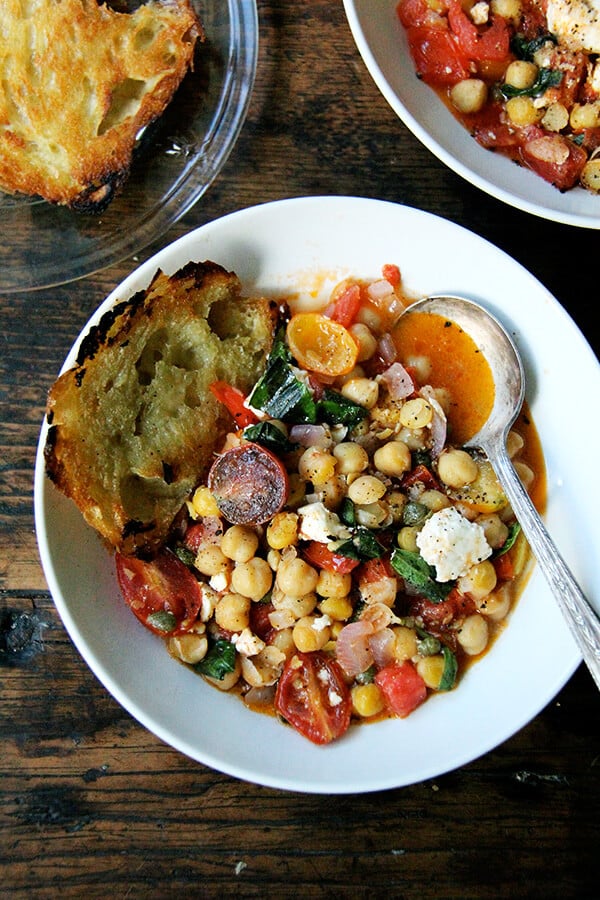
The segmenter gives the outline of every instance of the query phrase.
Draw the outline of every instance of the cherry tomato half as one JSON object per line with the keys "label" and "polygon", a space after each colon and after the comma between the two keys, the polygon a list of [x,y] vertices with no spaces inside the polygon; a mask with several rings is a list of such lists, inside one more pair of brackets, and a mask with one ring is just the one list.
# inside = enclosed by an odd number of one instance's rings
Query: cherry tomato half
{"label": "cherry tomato half", "polygon": [[275,710],[301,734],[316,744],[326,744],[342,736],[350,726],[351,708],[351,697],[340,666],[321,651],[309,653],[296,652],[287,662],[278,683],[275,699]]}
{"label": "cherry tomato half", "polygon": [[199,582],[184,564],[169,550],[161,550],[153,560],[146,561],[116,553],[116,569],[118,582],[125,601],[142,624],[155,633],[162,635],[184,633],[194,624],[200,611],[202,600]]}
{"label": "cherry tomato half", "polygon": [[290,351],[299,364],[308,371],[333,377],[348,373],[355,366],[358,355],[358,345],[350,333],[343,325],[319,313],[300,313],[293,316],[287,326],[286,334]]}
{"label": "cherry tomato half", "polygon": [[267,449],[256,443],[249,442],[229,450],[217,457],[210,470],[208,478],[208,486],[213,495],[222,514],[231,524],[261,524],[270,520],[285,504],[289,491],[289,482],[285,468],[278,458]]}

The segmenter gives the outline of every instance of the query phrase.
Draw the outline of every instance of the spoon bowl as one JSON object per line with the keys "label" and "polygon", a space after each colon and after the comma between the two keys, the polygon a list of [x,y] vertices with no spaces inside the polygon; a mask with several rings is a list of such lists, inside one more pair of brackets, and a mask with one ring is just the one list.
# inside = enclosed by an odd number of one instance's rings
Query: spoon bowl
{"label": "spoon bowl", "polygon": [[459,325],[472,339],[489,364],[494,382],[494,402],[489,417],[479,431],[465,442],[464,446],[481,449],[487,456],[502,486],[532,550],[596,683],[600,689],[600,620],[584,595],[545,527],[534,505],[519,478],[507,452],[507,436],[519,413],[525,397],[525,375],[520,355],[513,341],[500,322],[481,305],[461,297],[435,295],[411,304],[403,315],[416,312],[437,314]]}

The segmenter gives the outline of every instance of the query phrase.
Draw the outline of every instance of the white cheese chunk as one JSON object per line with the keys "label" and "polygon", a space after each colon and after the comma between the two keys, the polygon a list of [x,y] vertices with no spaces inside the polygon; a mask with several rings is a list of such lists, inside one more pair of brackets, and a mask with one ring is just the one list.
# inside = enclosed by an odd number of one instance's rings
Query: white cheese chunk
{"label": "white cheese chunk", "polygon": [[350,530],[342,524],[337,514],[327,509],[322,502],[318,501],[301,507],[297,510],[300,520],[298,535],[301,540],[312,540],[324,543],[337,539],[346,539],[350,537]]}
{"label": "white cheese chunk", "polygon": [[573,51],[586,51],[592,53],[600,53],[600,0],[548,0],[547,9],[547,21],[549,30],[557,36],[560,42]]}
{"label": "white cheese chunk", "polygon": [[454,506],[437,511],[428,519],[416,538],[417,545],[424,560],[436,569],[436,581],[443,582],[453,580],[466,574],[472,566],[491,556],[492,550],[485,537],[483,529],[479,524],[468,521]]}

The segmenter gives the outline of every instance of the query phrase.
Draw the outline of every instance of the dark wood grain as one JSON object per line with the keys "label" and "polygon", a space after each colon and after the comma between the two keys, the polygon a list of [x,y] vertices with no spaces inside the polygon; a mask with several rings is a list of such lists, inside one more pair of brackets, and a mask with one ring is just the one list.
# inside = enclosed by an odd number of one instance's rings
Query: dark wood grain
{"label": "dark wood grain", "polygon": [[[583,666],[538,717],[485,757],[432,781],[376,794],[329,797],[281,792],[241,782],[191,761],[149,734],[116,703],[83,662],[60,623],[38,562],[33,519],[33,468],[46,393],[78,333],[104,296],[139,262],[137,258],[65,287],[0,298],[0,896],[14,898],[312,897],[325,898],[523,898],[591,900],[599,895],[596,878],[600,755],[597,688]],[[139,259],[192,228],[236,209],[280,198],[312,194],[349,194],[382,198],[435,212],[480,234],[522,262],[562,303],[599,352],[596,323],[598,232],[536,220],[479,192],[437,161],[399,121],[378,92],[354,47],[341,4],[322,0],[259,0],[260,57],[255,89],[246,124],[223,172],[197,206]],[[588,416],[597,412],[597,398],[586,398]],[[590,447],[590,478],[594,471],[594,450]],[[586,439],[584,422],[578,439]]]}

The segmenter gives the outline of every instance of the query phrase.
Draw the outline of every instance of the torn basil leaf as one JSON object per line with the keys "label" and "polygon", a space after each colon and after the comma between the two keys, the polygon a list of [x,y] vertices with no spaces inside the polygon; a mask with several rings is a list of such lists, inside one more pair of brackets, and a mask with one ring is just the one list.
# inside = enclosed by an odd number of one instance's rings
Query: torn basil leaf
{"label": "torn basil leaf", "polygon": [[355,428],[368,414],[368,410],[337,392],[330,389],[326,389],[317,404],[317,410],[319,419],[326,422],[331,425],[341,424],[346,425],[351,429]]}
{"label": "torn basil leaf", "polygon": [[457,657],[447,645],[442,645],[442,651],[444,662],[444,667],[440,683],[438,687],[438,691],[449,691],[455,686],[458,669]]}
{"label": "torn basil leaf", "polygon": [[254,388],[248,402],[251,407],[264,411],[273,418],[300,423],[315,423],[317,419],[317,411],[315,402],[307,385],[297,378],[289,364],[280,354],[269,360],[266,371]]}
{"label": "torn basil leaf", "polygon": [[336,547],[335,553],[354,559],[362,561],[379,558],[385,554],[385,549],[370,530],[366,528],[359,527],[351,537]]}
{"label": "torn basil leaf", "polygon": [[215,679],[221,681],[228,674],[234,671],[235,667],[236,651],[234,645],[225,639],[218,639],[209,649],[204,659],[194,665],[194,670],[201,674]]}
{"label": "torn basil leaf", "polygon": [[435,570],[417,553],[397,548],[391,554],[391,564],[395,571],[424,597],[434,603],[443,602],[454,587],[454,581],[448,582],[436,582],[435,577]]}
{"label": "torn basil leaf", "polygon": [[494,559],[504,554],[512,548],[521,531],[521,527],[518,522],[514,522],[509,527],[509,532],[505,543],[492,554],[491,558]]}
{"label": "torn basil leaf", "polygon": [[500,92],[505,99],[509,99],[518,96],[522,96],[537,97],[544,93],[549,87],[553,87],[560,84],[564,74],[558,70],[543,67],[539,69],[537,77],[535,81],[531,86],[523,88],[518,88],[506,83],[502,84],[499,88]]}
{"label": "torn basil leaf", "polygon": [[269,421],[265,421],[257,424],[246,427],[243,433],[245,439],[259,444],[277,454],[290,452],[295,449],[298,445],[290,441],[280,428]]}

